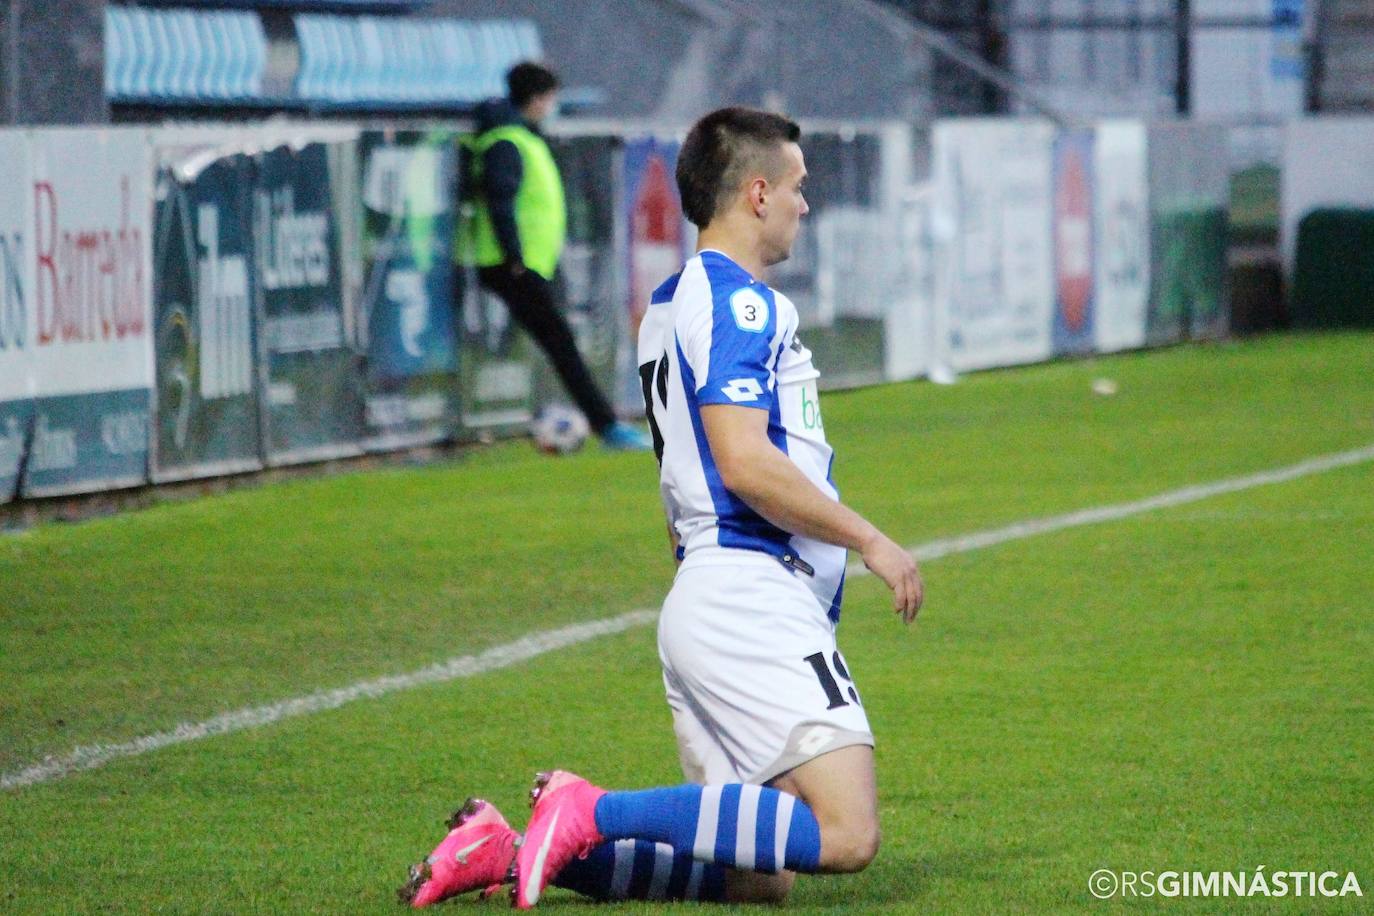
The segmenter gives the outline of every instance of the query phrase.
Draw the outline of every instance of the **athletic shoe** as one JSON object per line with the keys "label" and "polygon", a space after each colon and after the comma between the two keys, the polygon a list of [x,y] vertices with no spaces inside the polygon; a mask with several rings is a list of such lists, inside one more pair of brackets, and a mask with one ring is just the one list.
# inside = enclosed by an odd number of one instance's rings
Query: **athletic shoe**
{"label": "athletic shoe", "polygon": [[605,448],[615,451],[651,451],[653,447],[652,440],[644,431],[628,423],[617,421],[600,433]]}
{"label": "athletic shoe", "polygon": [[424,907],[470,891],[483,889],[482,897],[490,896],[512,877],[512,868],[519,837],[493,804],[480,799],[470,798],[447,822],[450,832],[424,861],[412,867],[407,883],[397,891],[399,901],[416,908]]}
{"label": "athletic shoe", "polygon": [[515,886],[512,892],[513,905],[519,909],[529,909],[537,903],[543,891],[574,858],[583,858],[605,840],[596,827],[594,811],[598,801],[606,792],[572,773],[557,770],[537,775],[535,785],[530,794],[533,809],[523,842],[517,851],[514,870]]}

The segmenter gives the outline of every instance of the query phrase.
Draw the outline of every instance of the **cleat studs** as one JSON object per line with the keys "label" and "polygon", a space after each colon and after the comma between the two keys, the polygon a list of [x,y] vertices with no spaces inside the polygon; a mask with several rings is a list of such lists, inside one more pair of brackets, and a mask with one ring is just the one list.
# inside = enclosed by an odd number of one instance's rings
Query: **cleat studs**
{"label": "cleat studs", "polygon": [[540,771],[536,773],[534,784],[529,793],[531,808],[535,806],[543,792],[552,778],[553,773]]}
{"label": "cleat studs", "polygon": [[480,799],[469,797],[464,804],[453,813],[446,823],[450,830],[455,829],[480,812],[484,802]]}
{"label": "cleat studs", "polygon": [[402,904],[410,905],[413,901],[421,886],[429,880],[431,873],[431,869],[427,863],[420,863],[410,868],[407,882],[397,890],[398,899]]}

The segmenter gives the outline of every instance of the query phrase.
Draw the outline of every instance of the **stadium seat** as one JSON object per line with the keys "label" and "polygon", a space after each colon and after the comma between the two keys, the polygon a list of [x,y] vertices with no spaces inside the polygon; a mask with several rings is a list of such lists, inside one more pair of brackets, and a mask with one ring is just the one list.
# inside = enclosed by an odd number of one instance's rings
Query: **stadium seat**
{"label": "stadium seat", "polygon": [[538,28],[530,20],[464,20],[333,13],[301,12],[292,15],[299,59],[292,99],[265,99],[262,95],[269,43],[259,15],[248,11],[161,9],[112,5],[105,9],[105,93],[111,101],[153,103],[288,103],[409,108],[419,105],[464,106],[504,92],[503,73],[518,60],[540,57],[542,49]]}
{"label": "stadium seat", "polygon": [[267,54],[267,39],[259,18],[254,13],[227,11],[158,10],[111,5],[105,9],[105,93],[113,101],[177,101],[250,100],[260,95]]}
{"label": "stadium seat", "polygon": [[300,100],[349,104],[469,104],[504,92],[503,75],[518,60],[538,56],[541,47],[537,27],[527,20],[466,22],[450,20],[302,13],[294,17],[301,56],[295,92]]}

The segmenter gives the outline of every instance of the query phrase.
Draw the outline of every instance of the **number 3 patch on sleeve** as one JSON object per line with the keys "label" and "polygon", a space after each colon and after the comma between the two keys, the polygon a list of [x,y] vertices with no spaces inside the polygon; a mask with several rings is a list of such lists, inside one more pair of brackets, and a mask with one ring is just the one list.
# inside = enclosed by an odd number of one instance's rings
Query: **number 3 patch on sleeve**
{"label": "number 3 patch on sleeve", "polygon": [[769,318],[769,307],[767,301],[755,290],[745,287],[731,295],[730,304],[736,325],[743,331],[758,333],[764,330]]}

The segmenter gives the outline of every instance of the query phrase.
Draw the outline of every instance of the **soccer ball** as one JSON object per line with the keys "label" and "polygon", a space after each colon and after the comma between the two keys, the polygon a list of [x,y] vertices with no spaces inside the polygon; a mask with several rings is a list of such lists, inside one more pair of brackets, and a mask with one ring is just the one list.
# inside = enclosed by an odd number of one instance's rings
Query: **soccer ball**
{"label": "soccer ball", "polygon": [[542,409],[530,427],[535,445],[543,452],[556,455],[564,455],[577,451],[591,434],[588,422],[581,412],[565,404],[551,404]]}

